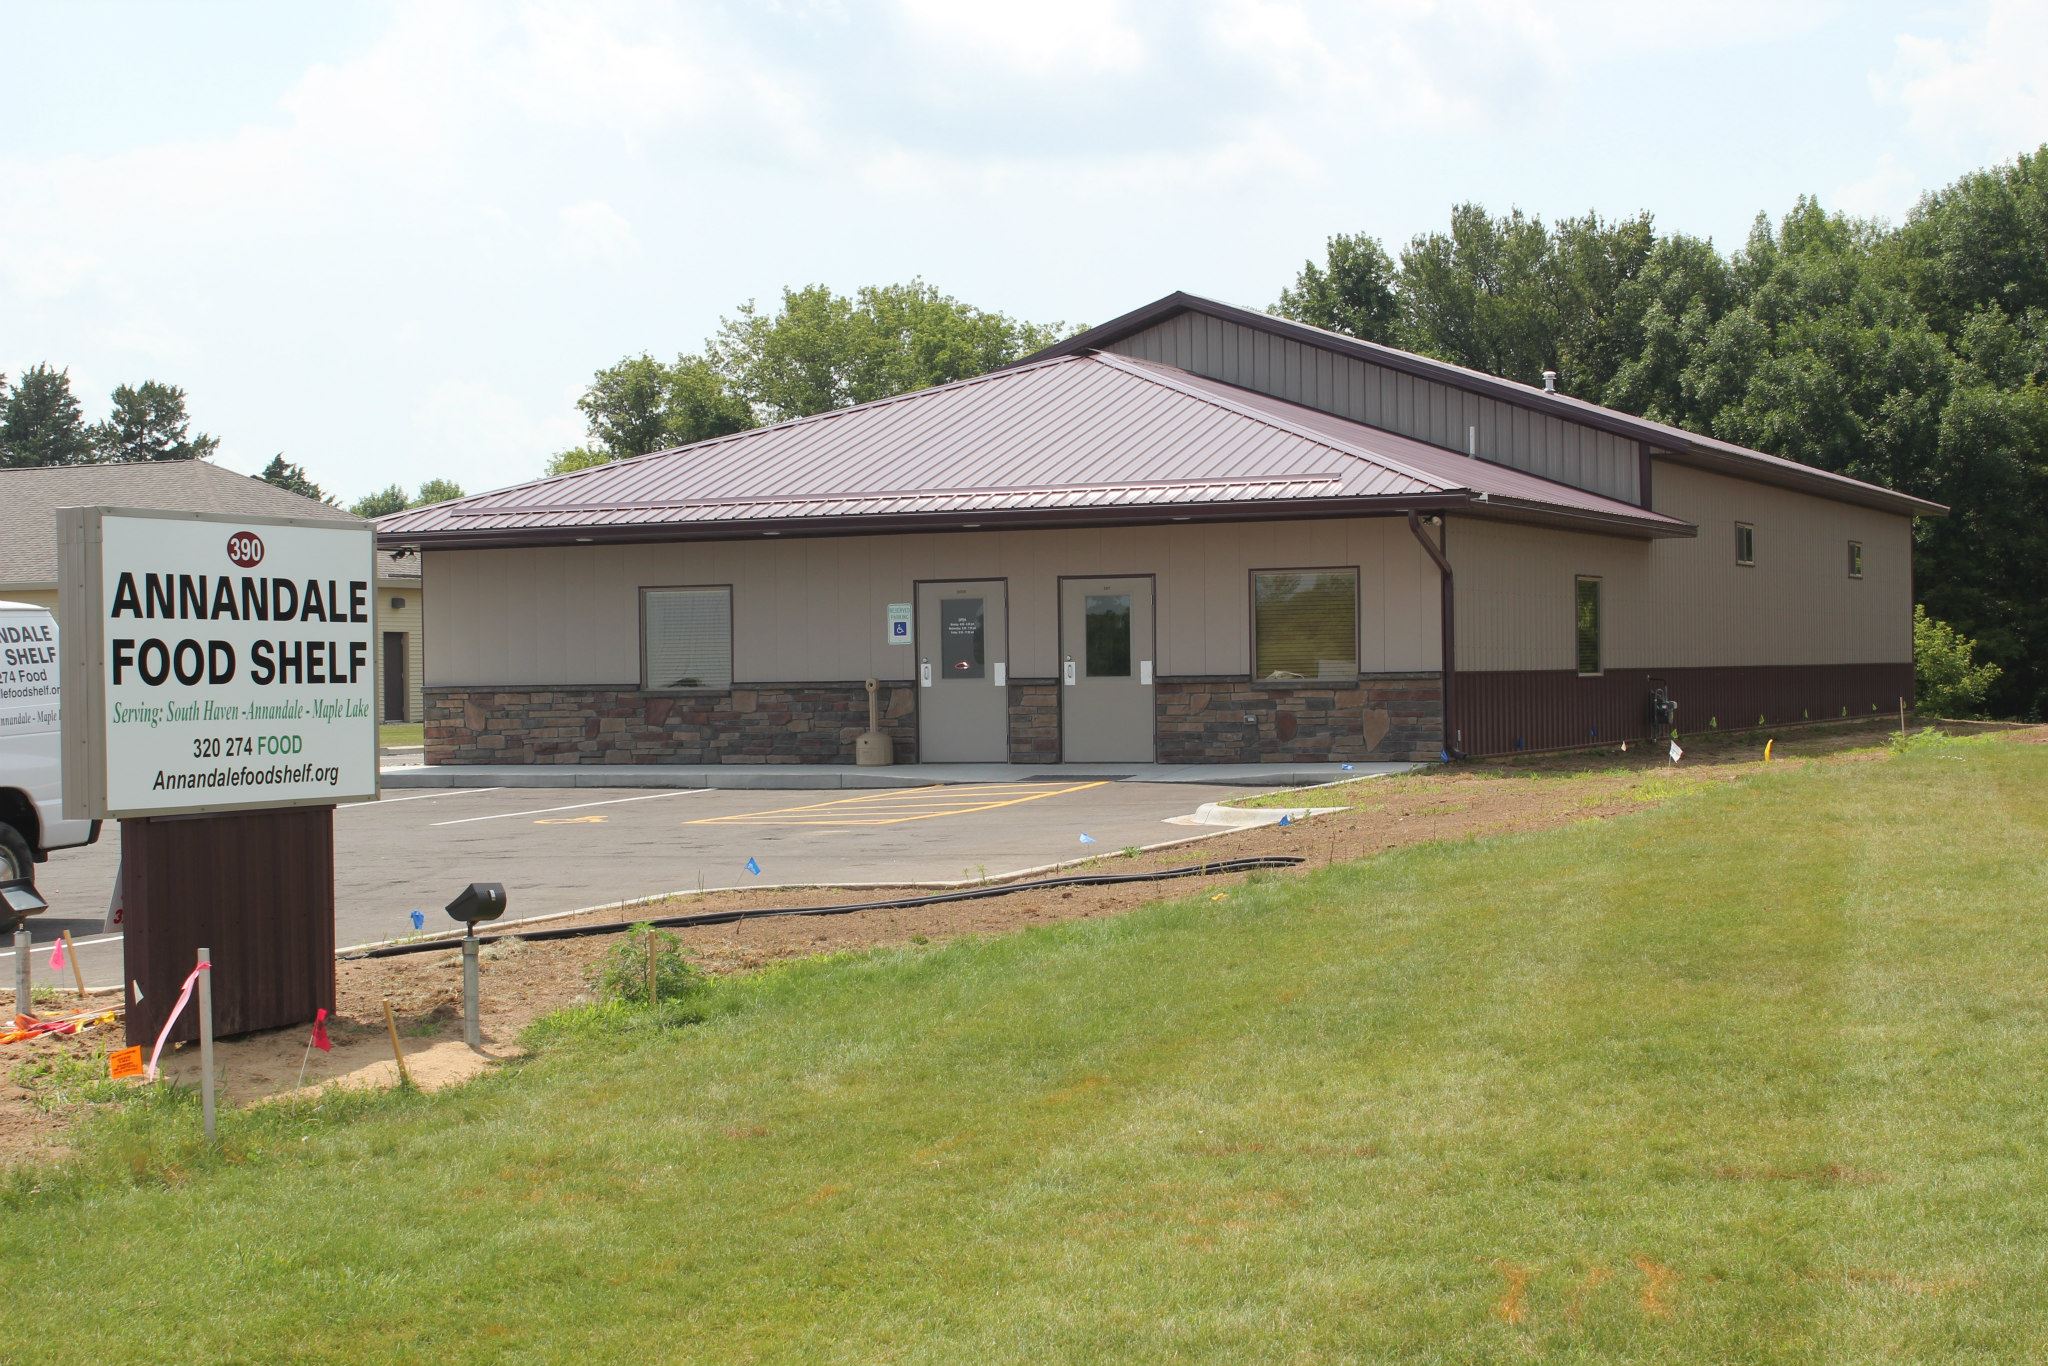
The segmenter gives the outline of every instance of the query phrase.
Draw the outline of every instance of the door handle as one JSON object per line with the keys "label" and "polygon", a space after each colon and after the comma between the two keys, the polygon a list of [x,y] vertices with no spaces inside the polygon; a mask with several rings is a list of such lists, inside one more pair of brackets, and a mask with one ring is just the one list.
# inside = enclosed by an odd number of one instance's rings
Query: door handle
{"label": "door handle", "polygon": [[1075,661],[1071,656],[1067,656],[1064,661],[1063,668],[1063,680],[1065,685],[1072,686],[1076,683],[1076,668]]}
{"label": "door handle", "polygon": [[920,686],[926,688],[932,687],[931,665],[928,658],[920,659]]}

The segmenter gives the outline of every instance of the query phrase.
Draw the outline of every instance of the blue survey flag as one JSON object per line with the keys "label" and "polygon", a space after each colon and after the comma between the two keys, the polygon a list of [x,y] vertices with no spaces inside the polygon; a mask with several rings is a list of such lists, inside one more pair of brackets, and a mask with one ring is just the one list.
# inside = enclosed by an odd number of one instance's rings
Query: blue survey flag
{"label": "blue survey flag", "polygon": [[1341,771],[1349,772],[1355,770],[1355,764],[1349,763],[1345,763],[1340,766]]}
{"label": "blue survey flag", "polygon": [[750,856],[745,865],[746,870],[751,874],[757,876],[761,874],[762,870],[756,858]]}
{"label": "blue survey flag", "polygon": [[1287,826],[1291,824],[1291,816],[1284,814],[1277,823],[1282,826]]}
{"label": "blue survey flag", "polygon": [[416,930],[423,928],[425,918],[423,912],[419,909],[415,908],[410,913],[410,917],[413,928]]}
{"label": "blue survey flag", "polygon": [[1091,844],[1096,843],[1095,838],[1084,832],[1079,835],[1079,842],[1082,844]]}

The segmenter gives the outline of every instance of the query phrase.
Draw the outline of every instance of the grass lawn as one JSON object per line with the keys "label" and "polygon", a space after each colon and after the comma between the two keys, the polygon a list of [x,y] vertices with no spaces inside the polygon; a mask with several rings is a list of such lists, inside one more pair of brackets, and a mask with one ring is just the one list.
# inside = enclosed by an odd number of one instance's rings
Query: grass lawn
{"label": "grass lawn", "polygon": [[1542,834],[1404,851],[1300,879],[1275,875],[1228,894],[991,940],[801,964],[713,987],[704,1024],[663,1030],[644,1017],[585,1013],[549,1027],[535,1060],[454,1092],[288,1106],[224,1117],[224,1155],[198,1154],[190,1099],[108,1117],[72,1169],[18,1178],[8,1196],[10,1312],[40,1361],[283,1360],[1327,1361],[1851,1361],[2038,1360],[2048,1355],[2048,863],[2048,746],[1979,741],[1923,744],[1872,762],[1796,765],[1683,793],[1664,807]]}
{"label": "grass lawn", "polygon": [[423,723],[382,723],[379,728],[379,746],[386,748],[397,746],[419,746],[423,744]]}

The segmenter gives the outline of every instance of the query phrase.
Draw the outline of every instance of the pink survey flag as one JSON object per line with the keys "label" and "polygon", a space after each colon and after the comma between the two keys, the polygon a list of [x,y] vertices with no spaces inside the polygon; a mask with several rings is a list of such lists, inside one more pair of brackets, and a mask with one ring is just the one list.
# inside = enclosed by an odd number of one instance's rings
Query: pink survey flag
{"label": "pink survey flag", "polygon": [[64,941],[60,938],[53,943],[49,960],[49,965],[52,970],[57,970],[63,968],[66,962],[64,947]]}
{"label": "pink survey flag", "polygon": [[325,1008],[320,1008],[317,1012],[311,1035],[310,1043],[324,1052],[331,1052],[332,1044],[325,1023],[328,1013]]}

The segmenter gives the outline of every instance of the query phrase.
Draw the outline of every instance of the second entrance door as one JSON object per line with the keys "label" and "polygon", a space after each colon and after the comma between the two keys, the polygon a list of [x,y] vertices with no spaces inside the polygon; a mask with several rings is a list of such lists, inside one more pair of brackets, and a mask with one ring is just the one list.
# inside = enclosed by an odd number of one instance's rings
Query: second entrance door
{"label": "second entrance door", "polygon": [[1150,762],[1155,758],[1153,694],[1154,610],[1152,577],[1066,578],[1060,584],[1062,755],[1067,762]]}

